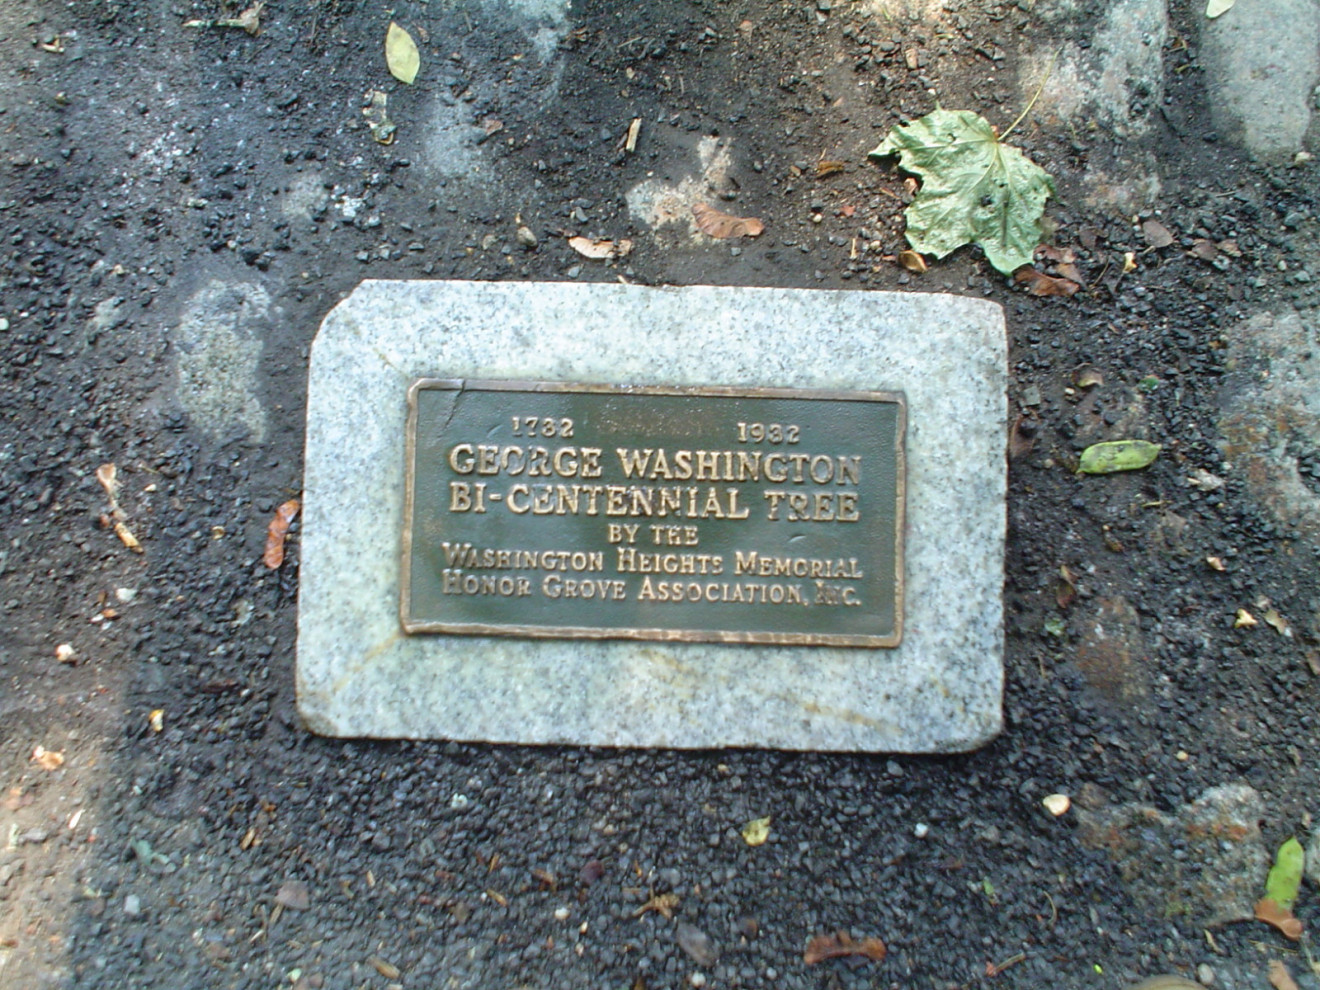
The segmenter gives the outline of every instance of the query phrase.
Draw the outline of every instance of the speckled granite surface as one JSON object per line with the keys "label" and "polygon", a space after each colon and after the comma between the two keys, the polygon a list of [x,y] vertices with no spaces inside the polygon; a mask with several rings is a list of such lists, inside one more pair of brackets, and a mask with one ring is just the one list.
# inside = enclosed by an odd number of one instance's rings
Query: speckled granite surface
{"label": "speckled granite surface", "polygon": [[[991,302],[949,295],[713,287],[656,288],[603,284],[367,281],[327,316],[313,346],[309,379],[297,653],[297,703],[308,728],[327,735],[695,748],[741,746],[823,750],[934,752],[970,749],[991,739],[1001,728],[1003,555],[1005,528],[1006,351],[1002,312]],[[404,635],[398,609],[407,388],[422,376],[682,385],[699,384],[904,391],[908,400],[905,635],[897,650]]]}

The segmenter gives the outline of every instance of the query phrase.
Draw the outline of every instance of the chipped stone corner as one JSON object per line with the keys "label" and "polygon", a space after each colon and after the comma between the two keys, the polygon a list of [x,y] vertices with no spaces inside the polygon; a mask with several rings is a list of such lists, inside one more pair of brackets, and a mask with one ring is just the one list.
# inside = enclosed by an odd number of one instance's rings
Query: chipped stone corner
{"label": "chipped stone corner", "polygon": [[672,243],[684,240],[699,242],[707,237],[697,229],[692,208],[699,203],[717,200],[721,191],[727,187],[732,160],[729,140],[704,135],[695,147],[698,171],[675,181],[665,181],[654,177],[646,179],[631,188],[625,195],[629,211],[652,230]]}

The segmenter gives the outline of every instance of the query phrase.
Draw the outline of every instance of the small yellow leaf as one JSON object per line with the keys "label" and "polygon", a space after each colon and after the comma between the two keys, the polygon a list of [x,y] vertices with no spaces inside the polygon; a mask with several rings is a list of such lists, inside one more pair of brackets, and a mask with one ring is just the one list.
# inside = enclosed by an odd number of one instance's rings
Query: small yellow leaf
{"label": "small yellow leaf", "polygon": [[149,716],[149,723],[152,730],[157,733],[163,732],[163,725],[164,709],[156,709],[151,712]]}
{"label": "small yellow leaf", "polygon": [[1209,19],[1214,19],[1219,17],[1233,7],[1235,0],[1208,0],[1206,11],[1206,17]]}
{"label": "small yellow leaf", "polygon": [[389,26],[385,42],[385,52],[387,65],[392,76],[406,84],[413,84],[420,66],[420,55],[414,40],[408,32],[392,21]]}
{"label": "small yellow leaf", "polygon": [[1123,273],[1129,273],[1136,270],[1137,266],[1135,252],[1125,252],[1123,256]]}
{"label": "small yellow leaf", "polygon": [[1217,556],[1207,556],[1205,559],[1206,564],[1215,571],[1222,572],[1226,571],[1226,567],[1222,559]]}
{"label": "small yellow leaf", "polygon": [[1273,628],[1282,636],[1286,638],[1292,638],[1293,634],[1289,623],[1275,608],[1271,607],[1267,609],[1264,615],[1265,622]]}
{"label": "small yellow leaf", "polygon": [[1251,628],[1258,625],[1258,621],[1246,609],[1240,608],[1236,612],[1234,628]]}
{"label": "small yellow leaf", "polygon": [[928,266],[923,256],[914,250],[908,249],[900,252],[897,257],[898,262],[903,268],[916,273],[924,273],[928,270]]}
{"label": "small yellow leaf", "polygon": [[748,846],[759,846],[764,844],[768,839],[770,832],[771,816],[749,820],[741,829],[741,835]]}

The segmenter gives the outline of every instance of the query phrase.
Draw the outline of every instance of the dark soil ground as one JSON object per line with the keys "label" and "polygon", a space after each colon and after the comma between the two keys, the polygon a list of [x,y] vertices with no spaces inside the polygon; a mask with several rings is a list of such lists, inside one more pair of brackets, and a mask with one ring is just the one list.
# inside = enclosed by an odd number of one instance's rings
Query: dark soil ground
{"label": "dark soil ground", "polygon": [[[1031,4],[968,3],[923,19],[851,2],[455,3],[270,0],[259,34],[182,26],[222,11],[206,0],[8,0],[0,10],[0,724],[0,983],[7,987],[681,987],[1114,987],[1156,972],[1214,973],[1220,986],[1263,986],[1269,957],[1309,979],[1297,946],[1255,921],[1206,927],[1234,881],[1258,892],[1261,875],[1216,876],[1219,855],[1242,841],[1266,850],[1308,830],[1317,788],[1317,540],[1304,513],[1283,514],[1231,460],[1223,422],[1271,363],[1234,351],[1236,327],[1255,313],[1313,304],[1317,192],[1315,165],[1256,167],[1211,133],[1195,45],[1197,9],[1174,3],[1161,101],[1132,109],[1150,128],[1131,142],[1028,117],[1014,139],[1059,180],[1051,243],[1074,250],[1088,285],[1071,299],[1029,297],[966,248],[916,276],[887,260],[902,247],[903,176],[864,157],[893,125],[942,104],[978,110],[1002,128],[1022,110],[1018,54],[1065,29]],[[976,754],[936,758],[758,752],[647,752],[321,739],[299,726],[293,690],[298,554],[296,526],[282,571],[260,563],[268,518],[300,489],[306,354],[322,316],[363,277],[612,280],[975,293],[1001,302],[1008,316],[1017,435],[1010,476],[1005,733]],[[734,247],[640,220],[627,197],[646,177],[672,183],[693,175],[723,209],[765,219],[767,234]],[[1172,817],[1208,789],[1235,783],[1258,791],[1261,812],[1205,836],[1088,827],[1083,815],[1135,803]],[[1087,166],[1144,148],[1159,164],[1163,191],[1141,217],[1091,204]],[[1150,470],[1100,479],[1072,473],[1085,444],[1132,435],[1165,445]],[[189,314],[226,291],[247,300],[231,353],[189,334]],[[808,938],[839,929],[885,940],[884,961],[803,962]],[[411,88],[389,79],[379,50],[391,18],[422,39],[423,73]],[[95,470],[117,465],[120,505],[145,553],[132,553],[102,521],[110,507]],[[563,232],[636,241],[626,261],[588,262],[568,248]],[[376,143],[359,108],[369,87],[388,93],[395,143]],[[1320,449],[1299,434],[1289,451],[1307,491],[1320,495]],[[1084,38],[1105,5],[1071,5],[1066,30]],[[1196,238],[1237,244],[1211,263],[1186,253]],[[749,848],[737,829],[773,815],[771,841]],[[728,163],[703,176],[698,147],[714,136]],[[1153,249],[1139,222],[1157,216],[1178,241]],[[1056,819],[1040,803],[1051,793],[1071,794],[1075,809]],[[632,118],[645,121],[635,155],[620,146]],[[643,907],[651,896],[673,893],[673,919]],[[1314,925],[1320,901],[1304,891],[1296,913]],[[64,757],[52,771],[33,758],[36,746]],[[538,235],[535,250],[517,242],[519,222]],[[1199,469],[1226,482],[1188,485]],[[847,164],[818,178],[821,159]],[[1104,383],[1080,387],[1084,366]]]}

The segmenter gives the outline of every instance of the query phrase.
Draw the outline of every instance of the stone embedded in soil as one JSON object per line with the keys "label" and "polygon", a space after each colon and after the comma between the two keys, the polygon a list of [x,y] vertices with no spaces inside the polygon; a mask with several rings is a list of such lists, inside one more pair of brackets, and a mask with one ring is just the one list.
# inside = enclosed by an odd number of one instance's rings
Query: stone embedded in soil
{"label": "stone embedded in soil", "polygon": [[[297,659],[298,704],[308,727],[327,735],[678,747],[759,746],[790,749],[933,752],[967,750],[994,737],[1001,725],[1003,548],[1005,531],[1006,354],[1002,312],[990,302],[953,296],[706,287],[668,288],[561,283],[365,282],[327,317],[311,351]],[[898,649],[872,649],[404,635],[398,613],[407,388],[424,376],[582,382],[903,390],[908,402],[905,633]]]}
{"label": "stone embedded in soil", "polygon": [[1079,837],[1084,845],[1108,851],[1130,893],[1152,913],[1165,917],[1184,917],[1198,925],[1219,925],[1253,918],[1255,902],[1261,895],[1270,860],[1259,825],[1266,813],[1261,795],[1246,785],[1225,785],[1208,790],[1171,816],[1146,805],[1131,803],[1091,810],[1078,808]]}
{"label": "stone embedded in soil", "polygon": [[1219,18],[1200,21],[1203,63],[1212,119],[1224,137],[1243,146],[1256,159],[1288,160],[1305,145],[1320,147],[1312,120],[1314,89],[1320,78],[1320,5],[1313,0],[1273,0],[1269,3],[1239,3]]}

